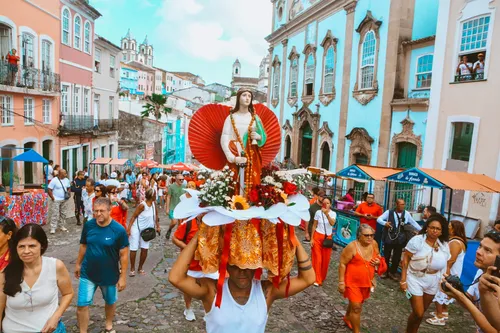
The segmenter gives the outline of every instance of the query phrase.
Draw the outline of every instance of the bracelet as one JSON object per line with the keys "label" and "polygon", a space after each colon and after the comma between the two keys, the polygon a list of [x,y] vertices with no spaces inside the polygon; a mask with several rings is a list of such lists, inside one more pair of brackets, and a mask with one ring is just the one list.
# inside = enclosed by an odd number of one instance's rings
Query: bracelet
{"label": "bracelet", "polygon": [[298,264],[302,264],[306,263],[310,260],[309,256],[308,258],[302,261],[298,260],[297,259]]}
{"label": "bracelet", "polygon": [[404,285],[408,283],[405,281],[402,282],[400,282],[400,285]]}
{"label": "bracelet", "polygon": [[306,271],[312,269],[312,264],[310,264],[310,265],[302,267],[300,266],[298,266],[298,269],[301,271]]}
{"label": "bracelet", "polygon": [[338,283],[339,285],[343,285],[346,284],[342,281],[339,281]]}

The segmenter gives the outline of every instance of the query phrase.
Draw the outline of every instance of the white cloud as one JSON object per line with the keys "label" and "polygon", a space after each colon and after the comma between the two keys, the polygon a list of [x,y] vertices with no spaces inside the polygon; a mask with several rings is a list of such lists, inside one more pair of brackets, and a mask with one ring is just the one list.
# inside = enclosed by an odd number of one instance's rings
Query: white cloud
{"label": "white cloud", "polygon": [[[208,61],[217,61],[228,57],[232,59],[238,57],[241,61],[257,67],[262,59],[267,53],[268,45],[264,39],[270,32],[272,16],[272,5],[269,0],[181,0],[163,0],[163,5],[157,14],[162,17],[162,21],[158,27],[158,36],[166,43],[177,51],[188,56]],[[253,76],[253,71],[244,71],[244,75]]]}

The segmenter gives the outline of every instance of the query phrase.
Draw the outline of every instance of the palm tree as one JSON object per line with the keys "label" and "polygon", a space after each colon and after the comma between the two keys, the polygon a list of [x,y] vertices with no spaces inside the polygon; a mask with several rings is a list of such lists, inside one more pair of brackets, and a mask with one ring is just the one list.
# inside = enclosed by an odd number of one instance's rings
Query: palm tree
{"label": "palm tree", "polygon": [[144,118],[148,117],[152,114],[158,121],[164,113],[166,115],[171,112],[172,112],[172,108],[166,107],[167,97],[160,94],[152,94],[152,96],[145,97],[148,101],[146,105],[142,106],[144,110],[141,113],[141,117]]}

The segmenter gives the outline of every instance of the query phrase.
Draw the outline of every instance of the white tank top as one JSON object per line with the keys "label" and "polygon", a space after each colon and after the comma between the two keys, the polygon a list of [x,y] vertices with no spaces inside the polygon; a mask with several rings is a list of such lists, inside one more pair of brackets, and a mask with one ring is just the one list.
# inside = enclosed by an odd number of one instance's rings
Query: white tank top
{"label": "white tank top", "polygon": [[22,291],[13,297],[7,296],[5,312],[5,317],[2,324],[3,333],[17,333],[40,332],[49,318],[54,314],[58,307],[58,295],[56,259],[48,257],[42,257],[42,268],[39,276],[31,290],[24,280],[21,284]]}
{"label": "white tank top", "polygon": [[[455,262],[451,268],[450,270],[450,274],[452,275],[456,275],[459,277],[460,277],[462,273],[464,260],[465,256],[465,251],[461,251],[461,252],[457,257]],[[456,239],[452,239],[449,243],[456,241],[457,242],[461,244],[463,243],[460,240]]]}
{"label": "white tank top", "polygon": [[144,209],[139,215],[134,223],[133,227],[137,229],[137,223],[139,223],[139,228],[141,231],[147,228],[155,227],[154,226],[155,224],[154,219],[155,215],[154,211],[155,207],[155,203],[153,202],[150,208],[144,200],[141,204],[143,205]]}
{"label": "white tank top", "polygon": [[228,286],[228,280],[226,277],[223,287],[223,291],[221,307],[217,308],[215,305],[215,298],[211,310],[205,317],[207,333],[232,333],[236,332],[243,333],[264,333],[268,317],[267,306],[266,301],[260,280],[252,280],[252,287],[248,301],[245,305],[240,305],[233,299]]}

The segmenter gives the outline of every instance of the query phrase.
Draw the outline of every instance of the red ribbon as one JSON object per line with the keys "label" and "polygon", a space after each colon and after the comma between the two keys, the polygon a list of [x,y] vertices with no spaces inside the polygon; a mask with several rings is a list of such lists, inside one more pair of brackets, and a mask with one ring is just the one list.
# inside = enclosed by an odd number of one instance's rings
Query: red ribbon
{"label": "red ribbon", "polygon": [[[251,218],[251,223],[253,224],[257,231],[261,240],[261,244],[262,244],[262,240],[263,238],[261,228],[261,220],[256,218],[252,219]],[[259,280],[261,279],[262,273],[263,272],[262,268],[257,268],[254,275],[254,279]]]}
{"label": "red ribbon", "polygon": [[284,223],[280,221],[279,221],[276,226],[276,231],[278,250],[278,276],[274,277],[273,279],[273,283],[274,287],[278,289],[279,287],[281,275],[282,266],[283,258],[283,249],[284,227]]}
{"label": "red ribbon", "polygon": [[216,302],[215,305],[216,307],[220,308],[222,297],[222,288],[225,280],[227,268],[228,261],[230,252],[230,242],[232,233],[233,223],[225,225],[224,240],[224,244],[222,254],[219,265],[219,276],[217,284]]}
{"label": "red ribbon", "polygon": [[298,247],[299,243],[295,234],[295,228],[292,226],[288,225],[289,237],[290,240],[295,247]]}

